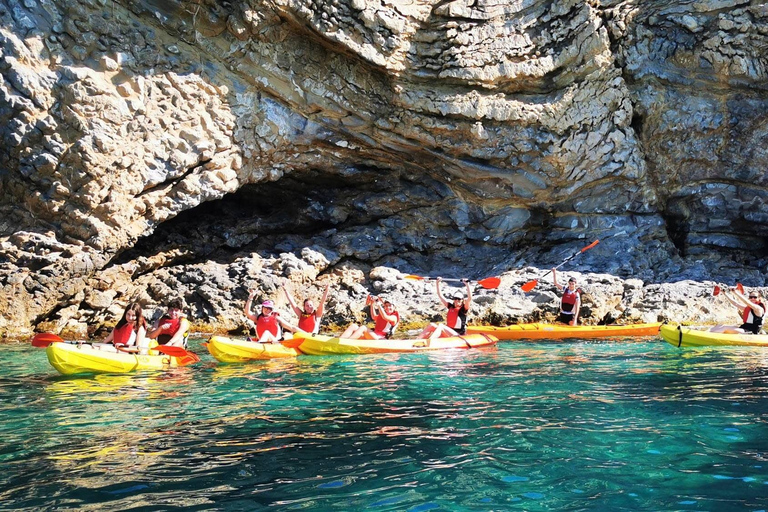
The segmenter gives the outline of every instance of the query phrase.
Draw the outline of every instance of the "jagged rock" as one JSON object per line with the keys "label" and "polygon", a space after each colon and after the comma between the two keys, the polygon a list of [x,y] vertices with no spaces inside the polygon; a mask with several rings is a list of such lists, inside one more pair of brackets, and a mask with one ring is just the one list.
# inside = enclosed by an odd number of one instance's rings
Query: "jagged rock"
{"label": "jagged rock", "polygon": [[[593,320],[720,316],[720,310],[691,304],[691,294],[673,300],[664,282],[722,280],[768,285],[768,164],[764,51],[768,29],[768,10],[748,2],[612,1],[443,2],[422,0],[374,4],[362,1],[257,0],[195,3],[193,8],[177,2],[116,1],[107,9],[95,1],[0,2],[0,334],[22,334],[45,320],[76,332],[110,323],[108,316],[129,300],[139,300],[151,310],[172,296],[184,296],[194,319],[228,329],[244,327],[240,309],[249,285],[272,297],[286,279],[301,288],[330,279],[338,290],[328,307],[329,319],[338,324],[363,317],[356,303],[368,293],[386,293],[410,305],[409,286],[397,273],[515,277],[526,266],[549,268],[598,237],[603,241],[567,268],[610,275],[591,278],[588,309]],[[510,291],[503,302],[478,289],[479,319],[496,323],[546,318],[555,311],[553,291],[541,291],[537,303]],[[440,317],[440,311],[415,302],[413,322]]]}

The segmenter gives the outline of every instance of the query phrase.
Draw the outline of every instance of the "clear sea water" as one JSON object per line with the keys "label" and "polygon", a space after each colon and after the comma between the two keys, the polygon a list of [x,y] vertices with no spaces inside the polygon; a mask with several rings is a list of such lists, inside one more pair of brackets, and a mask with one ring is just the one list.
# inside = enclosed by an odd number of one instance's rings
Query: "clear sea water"
{"label": "clear sea water", "polygon": [[216,364],[197,340],[191,346],[203,356],[202,364],[167,372],[73,378],[58,376],[41,350],[22,343],[0,345],[0,510],[364,510],[368,511],[645,510],[759,511],[768,509],[768,351],[752,349],[679,350],[653,338],[638,342],[505,342],[494,349],[401,355],[310,357],[235,365]]}

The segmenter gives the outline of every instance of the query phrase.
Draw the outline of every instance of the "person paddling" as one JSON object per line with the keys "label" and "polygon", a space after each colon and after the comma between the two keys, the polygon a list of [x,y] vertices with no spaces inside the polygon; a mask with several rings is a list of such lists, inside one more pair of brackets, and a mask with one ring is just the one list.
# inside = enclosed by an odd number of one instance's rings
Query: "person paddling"
{"label": "person paddling", "polygon": [[244,314],[255,324],[256,332],[256,339],[251,341],[256,341],[262,343],[278,343],[284,339],[284,330],[293,331],[299,330],[298,328],[284,321],[280,316],[279,312],[275,311],[274,301],[270,300],[263,301],[261,305],[261,311],[258,315],[254,315],[251,311],[251,305],[257,290],[250,290],[249,295],[244,307]]}
{"label": "person paddling", "polygon": [[439,277],[435,280],[436,286],[436,293],[441,303],[448,309],[445,324],[437,323],[431,323],[421,332],[418,338],[428,339],[435,339],[441,337],[448,337],[462,335],[466,334],[466,320],[472,301],[472,295],[468,280],[462,279],[466,289],[466,299],[459,291],[453,294],[450,302],[442,295],[440,287],[441,277]]}
{"label": "person paddling", "polygon": [[388,300],[369,295],[366,302],[369,307],[370,315],[375,323],[373,330],[366,326],[360,326],[354,323],[349,326],[340,337],[348,339],[366,339],[373,340],[390,338],[400,321],[400,317],[393,304]]}
{"label": "person paddling", "polygon": [[183,312],[183,302],[178,298],[170,301],[168,305],[168,311],[156,323],[154,328],[146,336],[151,339],[156,339],[159,345],[178,346],[186,349],[186,340],[190,326],[189,322]]}
{"label": "person paddling", "polygon": [[147,333],[147,324],[140,304],[133,302],[128,305],[124,311],[122,317],[104,341],[104,343],[111,343],[117,351],[132,352],[137,352],[139,347],[143,347],[145,338]]}
{"label": "person paddling", "polygon": [[313,301],[307,297],[303,302],[303,309],[300,309],[295,303],[285,286],[282,287],[284,291],[289,304],[298,318],[298,330],[310,334],[317,334],[319,331],[322,317],[324,310],[324,305],[327,300],[330,284],[328,283],[325,288],[321,299],[316,309]]}
{"label": "person paddling", "polygon": [[765,306],[758,291],[754,291],[750,292],[747,298],[735,287],[729,289],[734,297],[729,296],[726,289],[724,294],[727,300],[734,306],[738,308],[743,322],[740,326],[719,325],[711,328],[710,331],[724,333],[749,333],[756,334],[760,333],[765,313]]}
{"label": "person paddling", "polygon": [[[560,310],[556,321],[573,326],[578,325],[578,320],[580,308],[581,294],[581,290],[576,285],[576,279],[572,277],[568,280],[568,284],[562,287],[562,295],[560,303]],[[560,288],[556,276],[556,268],[552,268],[553,283],[556,288]]]}

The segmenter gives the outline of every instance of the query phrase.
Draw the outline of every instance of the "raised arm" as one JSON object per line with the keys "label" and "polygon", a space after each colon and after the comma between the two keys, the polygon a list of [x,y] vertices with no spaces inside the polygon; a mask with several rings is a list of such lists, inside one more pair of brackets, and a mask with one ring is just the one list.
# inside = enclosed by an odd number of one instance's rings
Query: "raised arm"
{"label": "raised arm", "polygon": [[754,315],[760,317],[764,316],[764,309],[759,305],[752,302],[735,288],[730,289],[734,295],[741,303],[741,305],[735,304],[738,307],[750,307],[752,310]]}
{"label": "raised arm", "polygon": [[443,278],[439,277],[438,276],[435,280],[436,286],[436,292],[438,297],[440,301],[446,308],[451,306],[450,305],[449,303],[441,293],[440,284]]}
{"label": "raised arm", "polygon": [[323,293],[322,297],[316,310],[316,316],[318,319],[323,316],[324,310],[324,304],[326,303],[330,287],[330,281],[326,286]]}
{"label": "raised arm", "polygon": [[741,300],[739,300],[739,292],[735,289],[731,289],[726,291],[732,292],[736,296],[732,298],[728,293],[723,293],[726,299],[735,307],[740,308],[740,309],[749,305],[747,300],[741,296]]}
{"label": "raised arm", "polygon": [[283,285],[282,288],[285,293],[285,295],[290,306],[296,315],[296,316],[300,318],[303,312],[295,303],[293,299],[289,293],[285,285]]}
{"label": "raised arm", "polygon": [[464,306],[467,311],[470,309],[472,301],[472,295],[470,286],[468,280],[464,279],[463,281],[465,285],[466,291],[466,297],[464,301]]}
{"label": "raised arm", "polygon": [[553,279],[553,283],[556,288],[560,289],[560,286],[557,281],[556,274],[556,269],[554,268],[551,269]]}
{"label": "raised arm", "polygon": [[251,311],[252,300],[256,293],[256,290],[249,290],[249,294],[244,307],[244,313],[247,318],[254,322],[258,320],[257,316],[252,314]]}

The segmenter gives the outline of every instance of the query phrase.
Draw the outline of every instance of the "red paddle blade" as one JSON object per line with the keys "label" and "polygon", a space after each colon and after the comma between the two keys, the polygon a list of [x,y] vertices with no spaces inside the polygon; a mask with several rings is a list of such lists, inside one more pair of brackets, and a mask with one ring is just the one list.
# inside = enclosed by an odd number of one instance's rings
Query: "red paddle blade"
{"label": "red paddle blade", "polygon": [[416,275],[405,275],[404,277],[405,279],[418,280],[427,280],[428,278]]}
{"label": "red paddle blade", "polygon": [[596,240],[590,244],[582,249],[581,250],[580,252],[582,253],[596,246],[599,242],[599,240]]}
{"label": "red paddle blade", "polygon": [[528,282],[521,286],[521,288],[525,293],[529,292],[535,288],[538,282],[537,280],[533,280]]}
{"label": "red paddle blade", "polygon": [[744,288],[742,284],[741,283],[737,283],[736,287],[739,293],[744,294]]}
{"label": "red paddle blade", "polygon": [[721,289],[719,286],[715,285],[713,290],[712,295],[715,296],[719,295],[721,291]]}
{"label": "red paddle blade", "polygon": [[184,357],[191,353],[180,347],[174,346],[159,345],[150,349],[151,350],[156,350],[164,354],[174,357]]}
{"label": "red paddle blade", "polygon": [[486,289],[495,289],[499,287],[501,280],[499,277],[490,277],[481,280],[477,282],[480,286]]}
{"label": "red paddle blade", "polygon": [[176,357],[177,363],[180,366],[184,366],[196,363],[200,361],[200,358],[195,353],[191,352],[187,352],[185,356]]}
{"label": "red paddle blade", "polygon": [[65,341],[60,337],[54,334],[50,333],[37,333],[33,338],[31,344],[35,347],[42,348],[46,347],[52,343]]}

